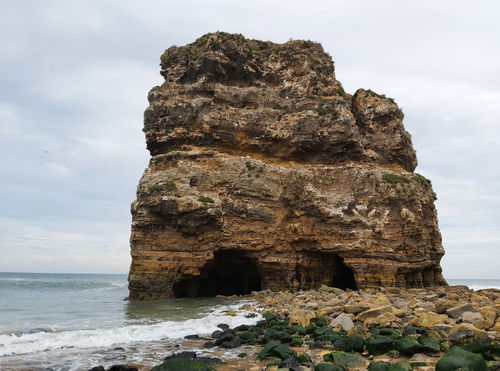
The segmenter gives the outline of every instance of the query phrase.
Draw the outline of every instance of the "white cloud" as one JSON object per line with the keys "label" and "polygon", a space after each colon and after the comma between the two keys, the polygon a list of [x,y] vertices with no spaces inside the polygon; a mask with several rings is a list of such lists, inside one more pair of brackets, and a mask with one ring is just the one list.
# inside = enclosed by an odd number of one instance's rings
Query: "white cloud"
{"label": "white cloud", "polygon": [[3,136],[14,135],[18,133],[20,129],[20,125],[18,116],[13,108],[9,104],[4,104],[0,102],[0,135]]}

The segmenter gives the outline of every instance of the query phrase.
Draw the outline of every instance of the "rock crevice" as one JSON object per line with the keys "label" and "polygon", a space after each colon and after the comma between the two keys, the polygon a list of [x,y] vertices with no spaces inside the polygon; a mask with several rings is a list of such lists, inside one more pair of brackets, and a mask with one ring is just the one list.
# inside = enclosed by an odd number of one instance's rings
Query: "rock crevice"
{"label": "rock crevice", "polygon": [[[166,82],[152,89],[148,96],[150,104],[145,113],[144,130],[152,158],[138,186],[137,198],[132,205],[132,263],[129,278],[130,298],[136,299],[242,293],[255,289],[315,288],[323,284],[346,288],[364,287],[373,285],[415,287],[445,284],[439,264],[443,252],[430,181],[413,172],[417,164],[410,136],[403,128],[403,113],[392,99],[363,88],[349,95],[335,78],[332,60],[319,44],[308,41],[292,41],[282,44],[245,39],[242,35],[220,33],[206,34],[190,45],[169,48],[161,57],[161,72]],[[223,271],[222,266],[238,266],[215,278],[211,272],[214,266]],[[215,290],[200,289],[202,280],[208,280],[221,289]],[[224,280],[237,280],[238,284],[224,286]],[[238,268],[244,277],[237,278]]]}

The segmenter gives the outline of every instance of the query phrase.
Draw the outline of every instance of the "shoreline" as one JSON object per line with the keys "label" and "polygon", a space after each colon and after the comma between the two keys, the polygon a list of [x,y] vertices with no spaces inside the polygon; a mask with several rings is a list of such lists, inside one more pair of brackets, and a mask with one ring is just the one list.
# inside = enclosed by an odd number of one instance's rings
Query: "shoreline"
{"label": "shoreline", "polygon": [[[243,305],[239,310],[254,310],[264,314],[265,319],[252,326],[240,326],[230,328],[221,324],[220,332],[209,335],[200,333],[201,340],[183,340],[172,358],[153,370],[188,370],[190,366],[224,371],[237,370],[277,370],[280,364],[291,370],[342,370],[338,366],[348,370],[404,370],[434,370],[437,365],[449,362],[476,362],[476,369],[497,369],[500,365],[500,289],[484,289],[475,291],[461,285],[411,289],[391,288],[371,288],[355,291],[339,289],[323,286],[317,290],[298,291],[294,293],[287,291],[279,292],[263,291],[244,296],[232,296],[227,299],[252,300],[259,304],[254,307]],[[184,348],[197,349],[197,356],[182,354]],[[224,363],[210,363],[211,358],[219,358]],[[138,370],[147,370],[151,368],[136,364]],[[181,364],[180,368],[165,368],[170,365]],[[466,356],[472,359],[464,360],[460,358]],[[211,343],[208,352],[206,343]],[[263,349],[270,354],[262,354]],[[105,370],[100,368],[93,371]]]}

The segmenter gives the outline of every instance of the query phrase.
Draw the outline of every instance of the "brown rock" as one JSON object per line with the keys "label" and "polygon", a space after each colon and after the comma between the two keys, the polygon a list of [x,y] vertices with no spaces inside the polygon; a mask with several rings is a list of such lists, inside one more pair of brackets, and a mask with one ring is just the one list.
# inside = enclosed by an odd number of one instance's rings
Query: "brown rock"
{"label": "brown rock", "polygon": [[446,312],[449,317],[457,319],[458,318],[464,313],[467,312],[477,312],[477,311],[472,304],[468,303],[464,303],[448,309],[447,308]]}
{"label": "brown rock", "polygon": [[440,314],[444,314],[449,309],[458,305],[459,303],[458,301],[441,298],[437,300],[434,304],[435,304],[435,309],[436,313]]}
{"label": "brown rock", "polygon": [[494,326],[497,315],[493,306],[486,306],[484,307],[479,308],[479,310],[484,319],[485,320],[474,322],[473,321],[474,326],[480,329],[486,329],[490,328]]}
{"label": "brown rock", "polygon": [[400,319],[397,317],[391,312],[384,312],[386,313],[381,313],[380,315],[373,317],[369,317],[365,318],[362,320],[364,325],[369,327],[378,326],[387,326],[385,327],[391,326],[400,322]]}
{"label": "brown rock", "polygon": [[475,323],[480,321],[484,321],[484,317],[480,314],[482,313],[474,312],[470,312],[468,311],[461,314],[460,319],[463,323],[468,323],[475,324]]}
{"label": "brown rock", "polygon": [[393,99],[362,89],[347,95],[335,77],[332,59],[318,43],[294,40],[281,44],[246,39],[242,36],[219,32],[205,35],[189,45],[169,48],[161,57],[161,73],[166,82],[150,91],[148,98],[150,104],[144,115],[144,129],[148,149],[152,157],[138,187],[136,201],[132,203],[131,265],[129,277],[130,299],[244,294],[263,289],[309,289],[327,285],[344,289],[377,286],[420,287],[446,284],[438,264],[443,253],[431,185],[427,179],[414,173],[416,158],[409,135],[404,129],[402,112]]}
{"label": "brown rock", "polygon": [[343,308],[344,312],[349,313],[353,313],[355,314],[369,310],[371,306],[369,304],[361,303],[353,303],[351,304],[346,304]]}
{"label": "brown rock", "polygon": [[417,315],[411,320],[411,324],[415,326],[421,327],[432,328],[447,322],[448,318],[446,315],[442,315],[431,312],[422,312]]}
{"label": "brown rock", "polygon": [[500,333],[500,316],[496,321],[492,329],[492,330],[497,332]]}
{"label": "brown rock", "polygon": [[456,324],[449,332],[448,335],[450,340],[456,342],[461,342],[466,340],[469,341],[484,338],[488,338],[488,334],[484,331],[477,328],[474,325],[466,323]]}
{"label": "brown rock", "polygon": [[312,318],[316,317],[316,313],[311,311],[302,310],[294,308],[289,314],[289,320],[290,324],[298,324],[305,327],[309,325]]}
{"label": "brown rock", "polygon": [[324,306],[326,307],[321,306],[318,310],[318,315],[321,316],[329,315],[333,313],[343,312],[342,311],[342,306]]}
{"label": "brown rock", "polygon": [[376,307],[360,313],[357,315],[358,320],[364,321],[368,319],[375,318],[380,315],[384,313],[391,313],[392,315],[392,307],[389,305],[385,305],[387,306]]}
{"label": "brown rock", "polygon": [[492,301],[489,297],[480,295],[471,295],[470,300],[474,306],[479,307],[487,306],[492,305],[494,304],[493,299]]}

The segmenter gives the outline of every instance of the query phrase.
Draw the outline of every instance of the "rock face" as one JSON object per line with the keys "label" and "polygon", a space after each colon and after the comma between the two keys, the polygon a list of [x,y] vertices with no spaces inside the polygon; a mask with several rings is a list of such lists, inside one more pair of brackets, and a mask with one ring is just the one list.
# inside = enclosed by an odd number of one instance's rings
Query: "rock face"
{"label": "rock face", "polygon": [[148,97],[150,105],[145,112],[144,132],[152,158],[138,186],[137,198],[132,205],[131,266],[129,278],[130,298],[137,299],[241,294],[260,289],[315,288],[323,284],[343,288],[360,288],[374,285],[409,287],[445,285],[439,262],[443,254],[431,182],[414,172],[417,163],[410,136],[403,128],[403,114],[393,99],[362,89],[348,95],[335,78],[332,59],[316,42],[295,40],[280,44],[246,39],[242,35],[220,33],[206,34],[188,46],[170,48],[161,56],[161,73],[166,82],[151,90]]}

